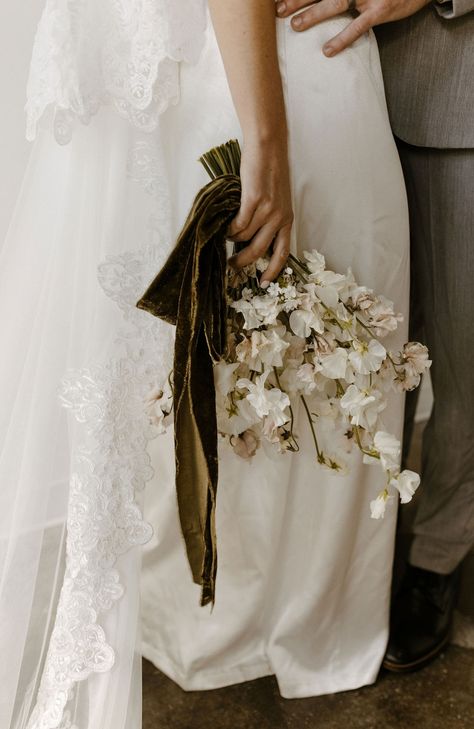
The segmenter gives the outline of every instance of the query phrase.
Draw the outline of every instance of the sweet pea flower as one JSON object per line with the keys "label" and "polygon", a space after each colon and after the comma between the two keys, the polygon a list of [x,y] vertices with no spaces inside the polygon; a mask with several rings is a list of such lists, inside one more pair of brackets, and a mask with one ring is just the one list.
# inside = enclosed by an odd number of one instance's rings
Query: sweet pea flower
{"label": "sweet pea flower", "polygon": [[351,416],[351,424],[363,427],[369,429],[375,425],[379,413],[386,407],[386,403],[383,399],[380,393],[375,390],[360,390],[357,386],[352,384],[347,388],[346,392],[340,401],[340,406],[343,411]]}
{"label": "sweet pea flower", "polygon": [[171,412],[173,407],[173,393],[168,381],[165,384],[162,388],[158,386],[154,386],[150,391],[144,402],[145,408],[145,412],[148,417],[150,425],[157,429],[158,434],[165,433],[167,424],[166,419]]}
{"label": "sweet pea flower", "polygon": [[320,366],[321,374],[331,379],[344,379],[346,374],[348,361],[348,354],[346,349],[339,347],[333,352],[326,355],[318,356],[317,361]]}
{"label": "sweet pea flower", "polygon": [[235,386],[235,371],[238,369],[240,362],[228,364],[224,361],[220,361],[214,365],[214,380],[216,392],[225,397]]}
{"label": "sweet pea flower", "polygon": [[400,441],[392,435],[384,431],[377,431],[374,437],[373,443],[375,448],[380,455],[380,460],[384,470],[391,471],[399,468],[401,449]]}
{"label": "sweet pea flower", "polygon": [[258,424],[260,419],[249,402],[245,398],[237,401],[234,412],[230,414],[222,407],[217,407],[217,426],[220,434],[237,437],[248,429]]}
{"label": "sweet pea flower", "polygon": [[367,308],[366,313],[369,325],[373,328],[376,335],[382,337],[396,330],[399,322],[403,321],[403,316],[400,314],[395,314],[393,302],[382,296],[379,296],[376,301]]}
{"label": "sweet pea flower", "polygon": [[325,261],[325,257],[316,250],[314,249],[311,251],[304,251],[303,255],[307,262],[307,266],[312,273],[316,274],[324,271],[326,265]]}
{"label": "sweet pea flower", "polygon": [[372,372],[377,372],[380,368],[387,354],[384,346],[374,338],[368,343],[358,340],[352,341],[353,350],[349,355],[349,359],[355,371],[361,374],[368,374]]}
{"label": "sweet pea flower", "polygon": [[255,383],[245,377],[237,381],[237,387],[248,391],[246,397],[247,401],[251,404],[259,418],[262,418],[269,415],[273,418],[276,427],[283,425],[289,420],[289,415],[287,412],[290,402],[288,395],[277,388],[265,388],[266,381],[270,372],[266,371],[261,375],[257,377]]}
{"label": "sweet pea flower", "polygon": [[244,318],[244,328],[249,330],[261,327],[262,321],[256,311],[252,301],[248,301],[243,299],[240,299],[231,303],[231,307],[242,314]]}
{"label": "sweet pea flower", "polygon": [[248,429],[231,441],[231,444],[234,451],[238,456],[246,460],[250,460],[255,454],[260,444],[259,440],[254,431]]}
{"label": "sweet pea flower", "polygon": [[385,491],[381,492],[376,499],[370,502],[371,518],[374,519],[382,519],[385,515],[388,498],[388,493],[385,489]]}
{"label": "sweet pea flower", "polygon": [[412,499],[412,498],[420,484],[420,476],[416,473],[410,470],[404,470],[396,477],[391,480],[390,484],[398,490],[400,495],[400,500],[402,504],[409,503]]}
{"label": "sweet pea flower", "polygon": [[324,330],[324,325],[318,313],[312,309],[310,310],[298,309],[291,312],[289,319],[289,323],[292,331],[296,335],[303,338],[309,337],[313,331],[321,334]]}
{"label": "sweet pea flower", "polygon": [[404,345],[402,354],[405,365],[405,372],[411,376],[424,374],[430,367],[432,363],[430,359],[427,347],[418,342],[409,342]]}

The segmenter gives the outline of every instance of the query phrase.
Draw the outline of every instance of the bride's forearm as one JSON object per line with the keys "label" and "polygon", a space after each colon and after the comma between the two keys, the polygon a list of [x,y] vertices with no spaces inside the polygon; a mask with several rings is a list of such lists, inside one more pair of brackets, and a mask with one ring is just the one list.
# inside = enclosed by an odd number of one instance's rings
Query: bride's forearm
{"label": "bride's forearm", "polygon": [[244,137],[264,140],[286,139],[286,121],[282,85],[278,62],[276,38],[275,7],[274,0],[246,0],[240,3],[235,0],[209,0],[209,7],[216,35],[225,67],[230,88]]}

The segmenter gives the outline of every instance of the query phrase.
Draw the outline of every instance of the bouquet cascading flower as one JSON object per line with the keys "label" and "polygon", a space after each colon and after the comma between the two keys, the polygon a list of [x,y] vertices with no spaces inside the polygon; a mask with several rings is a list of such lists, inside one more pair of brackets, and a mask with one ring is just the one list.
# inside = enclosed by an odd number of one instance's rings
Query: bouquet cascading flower
{"label": "bouquet cascading flower", "polygon": [[[431,364],[427,348],[418,342],[407,342],[399,353],[389,352],[380,340],[396,330],[403,317],[395,312],[392,302],[357,282],[349,269],[344,275],[328,269],[323,255],[314,249],[305,252],[301,259],[291,255],[279,278],[263,289],[259,279],[269,263],[263,258],[239,271],[229,268],[227,275],[227,344],[224,356],[214,364],[218,432],[241,458],[251,459],[260,447],[282,453],[298,453],[298,436],[294,428],[296,407],[303,407],[312,436],[317,464],[336,473],[347,474],[346,454],[355,447],[361,451],[365,463],[377,465],[383,471],[381,491],[370,505],[372,518],[383,518],[390,493],[398,493],[402,504],[410,501],[420,482],[418,474],[408,470],[400,471],[401,443],[395,436],[384,429],[382,420],[390,391],[407,391],[416,388]],[[240,166],[240,147],[235,140],[204,154],[200,160],[213,180],[224,174],[238,174]],[[150,419],[162,431],[172,408],[172,388],[169,381],[164,392],[160,390],[146,403]],[[322,448],[317,432],[331,429],[331,453]]]}
{"label": "bouquet cascading flower", "polygon": [[[219,432],[241,457],[251,458],[261,444],[268,443],[280,453],[299,451],[298,438],[294,430],[294,412],[296,407],[303,407],[311,431],[317,464],[338,473],[347,473],[346,453],[355,445],[361,451],[365,462],[380,465],[385,475],[385,484],[379,495],[370,505],[373,518],[383,517],[390,490],[396,488],[403,503],[410,500],[419,483],[419,475],[407,470],[400,472],[399,466],[401,447],[399,440],[383,428],[381,418],[387,406],[387,395],[392,390],[410,390],[419,385],[421,376],[430,366],[426,347],[416,342],[407,342],[400,353],[394,354],[386,349],[381,340],[396,329],[402,317],[395,313],[391,302],[356,282],[352,273],[340,274],[327,269],[324,257],[316,250],[305,252],[302,260],[291,255],[288,264],[277,280],[264,289],[259,286],[260,276],[269,262],[262,259],[238,272],[228,270],[228,345],[225,358],[214,365]],[[331,429],[332,450],[329,454],[320,445],[318,432]]]}
{"label": "bouquet cascading flower", "polygon": [[401,319],[390,301],[356,282],[350,270],[343,274],[328,270],[324,257],[316,250],[307,251],[301,259],[292,255],[276,281],[260,286],[261,275],[269,261],[264,258],[238,272],[227,265],[226,232],[241,203],[240,145],[233,140],[204,154],[201,161],[212,180],[199,191],[173,251],[136,306],[176,326],[173,372],[164,386],[158,385],[148,394],[144,407],[151,426],[158,435],[174,420],[176,487],[181,528],[194,581],[202,587],[201,605],[214,602],[217,570],[216,509],[218,478],[218,436],[224,439],[239,457],[250,460],[261,447],[268,453],[298,453],[301,434],[296,432],[296,410],[302,407],[313,440],[316,465],[344,475],[354,463],[347,454],[358,447],[365,462],[382,467],[381,491],[370,503],[372,517],[382,518],[391,492],[398,492],[402,503],[410,500],[420,482],[418,474],[400,468],[401,442],[383,426],[383,413],[389,406],[389,391],[414,389],[430,365],[427,348],[416,342],[408,342],[398,354],[388,351],[381,340],[396,329]]}

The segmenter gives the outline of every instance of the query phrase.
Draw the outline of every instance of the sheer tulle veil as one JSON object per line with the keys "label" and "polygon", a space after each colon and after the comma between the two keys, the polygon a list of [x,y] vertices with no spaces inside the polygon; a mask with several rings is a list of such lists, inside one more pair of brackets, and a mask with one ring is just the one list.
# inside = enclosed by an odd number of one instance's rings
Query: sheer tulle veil
{"label": "sheer tulle veil", "polygon": [[205,41],[206,3],[202,0],[48,0],[39,26],[32,57],[27,103],[28,137],[35,142],[21,194],[0,258],[0,318],[2,350],[0,361],[0,537],[1,729],[137,729],[141,724],[141,670],[139,602],[140,546],[150,538],[151,528],[141,516],[142,489],[153,473],[146,444],[158,434],[144,412],[147,395],[165,379],[171,360],[172,336],[168,327],[134,306],[166,256],[178,223],[174,218],[166,172],[173,163],[172,151],[163,147],[159,132],[163,111],[179,100],[180,63],[195,63]]}

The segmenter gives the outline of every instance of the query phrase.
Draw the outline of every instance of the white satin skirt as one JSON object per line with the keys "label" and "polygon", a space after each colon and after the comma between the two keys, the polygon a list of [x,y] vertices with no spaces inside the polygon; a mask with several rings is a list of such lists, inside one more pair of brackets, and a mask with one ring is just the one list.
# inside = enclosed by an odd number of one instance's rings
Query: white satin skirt
{"label": "white satin skirt", "polygon": [[[221,447],[217,515],[219,565],[215,609],[199,608],[199,588],[193,584],[179,527],[175,490],[172,434],[153,440],[150,450],[156,475],[145,492],[145,518],[153,523],[154,536],[144,548],[141,590],[142,604],[143,654],[185,690],[213,689],[275,673],[282,697],[305,697],[352,689],[375,681],[387,642],[396,505],[392,503],[383,522],[370,519],[369,503],[381,486],[381,472],[363,464],[358,453],[351,455],[350,475],[337,477],[317,467],[310,437],[301,412],[296,422],[302,452],[269,459],[260,451],[250,464]],[[294,252],[315,248],[323,252],[331,269],[343,272],[351,266],[357,280],[393,300],[398,311],[408,313],[409,263],[407,208],[401,169],[389,125],[375,36],[368,34],[336,58],[326,59],[321,46],[351,20],[342,16],[300,35],[293,32],[288,21],[278,21],[278,48],[287,106],[295,217],[293,241]],[[195,160],[208,148],[241,135],[213,31],[209,31],[205,53],[196,67],[182,67],[180,103],[166,112],[160,131],[163,148],[167,150],[170,198],[176,219],[183,221],[196,191],[206,179]],[[401,436],[403,407],[402,396],[394,399],[385,417],[386,428]],[[394,350],[407,339],[406,321],[388,343]]]}

